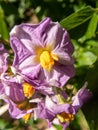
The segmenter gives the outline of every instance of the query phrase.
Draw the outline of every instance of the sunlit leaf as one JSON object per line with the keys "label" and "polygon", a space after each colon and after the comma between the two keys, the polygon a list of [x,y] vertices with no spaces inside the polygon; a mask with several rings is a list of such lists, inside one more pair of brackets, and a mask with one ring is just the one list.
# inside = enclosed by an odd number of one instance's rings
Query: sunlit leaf
{"label": "sunlit leaf", "polygon": [[88,27],[87,31],[85,35],[86,39],[88,39],[92,38],[95,34],[95,33],[97,26],[98,21],[98,17],[97,13],[94,13],[92,17],[88,26]]}
{"label": "sunlit leaf", "polygon": [[96,10],[89,6],[86,7],[76,12],[64,19],[60,22],[61,25],[68,30],[69,30],[76,27],[85,22],[91,18],[93,14]]}
{"label": "sunlit leaf", "polygon": [[95,63],[97,59],[97,56],[91,52],[89,51],[85,51],[87,52],[80,52],[79,56],[77,58],[77,65],[80,66],[86,66],[84,65],[88,66],[86,65],[91,65]]}
{"label": "sunlit leaf", "polygon": [[94,47],[89,50],[92,52],[98,57],[98,47]]}
{"label": "sunlit leaf", "polygon": [[85,117],[85,116],[81,110],[80,109],[76,116],[77,121],[81,129],[82,130],[90,130],[88,123]]}
{"label": "sunlit leaf", "polygon": [[98,40],[92,39],[90,41],[89,39],[86,43],[86,44],[91,46],[94,47],[98,47]]}
{"label": "sunlit leaf", "polygon": [[5,130],[6,126],[8,125],[8,122],[7,122],[2,119],[0,119],[0,130]]}
{"label": "sunlit leaf", "polygon": [[4,13],[1,7],[0,9],[0,34],[4,39],[8,39],[8,31],[7,26],[4,19]]}

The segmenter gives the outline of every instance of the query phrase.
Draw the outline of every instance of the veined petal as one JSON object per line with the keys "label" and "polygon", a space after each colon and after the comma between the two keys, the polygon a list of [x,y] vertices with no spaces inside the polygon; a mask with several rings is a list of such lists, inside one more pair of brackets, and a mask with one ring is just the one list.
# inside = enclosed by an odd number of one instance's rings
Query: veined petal
{"label": "veined petal", "polygon": [[6,71],[8,67],[7,59],[9,55],[7,51],[8,50],[5,50],[4,46],[1,42],[0,45],[0,75]]}
{"label": "veined petal", "polygon": [[[39,64],[36,62],[36,56],[34,55],[32,55],[28,57],[24,60],[23,61],[20,65],[19,68],[21,70],[25,70],[25,68],[28,68]],[[28,69],[28,71],[29,71],[29,70]]]}
{"label": "veined petal", "polygon": [[57,43],[54,49],[55,52],[57,52],[57,50],[60,50],[69,54],[72,55],[73,51],[74,51],[74,47],[70,40],[69,34],[68,34],[67,30],[63,28],[63,32],[61,34],[62,38],[60,38],[60,42],[58,42],[58,45]]}
{"label": "veined petal", "polygon": [[64,51],[57,49],[59,50],[55,50],[58,52],[53,51],[53,53],[57,55],[58,59],[58,63],[62,64],[63,65],[70,65],[74,63],[74,61],[70,55],[66,52],[62,52]]}
{"label": "veined petal", "polygon": [[22,61],[24,61],[27,57],[31,55],[31,53],[21,42],[18,38],[12,36],[11,39],[11,46],[14,52],[14,60],[13,65],[16,66],[20,65]]}
{"label": "veined petal", "polygon": [[92,96],[92,94],[87,88],[86,90],[87,85],[87,81],[82,88],[77,92],[75,96],[72,97],[72,101],[74,102],[72,104],[75,108],[77,112],[79,108],[80,109],[84,103],[88,101]]}
{"label": "veined petal", "polygon": [[[51,20],[48,18],[44,20],[43,21],[36,25],[37,24],[24,24],[24,23],[20,25],[14,27],[10,33],[11,36],[14,36],[19,38],[20,39],[25,39],[23,40],[28,39],[32,41],[31,45],[32,44],[33,46],[37,45],[36,46],[38,45],[39,47],[39,45],[43,47],[45,46],[45,45],[42,39],[44,39],[44,37],[45,37],[43,32],[46,30],[47,26],[50,22]],[[17,35],[20,34],[22,35]]]}
{"label": "veined petal", "polygon": [[71,76],[72,78],[75,74],[75,70],[73,65],[68,65],[64,66],[66,65],[57,64],[50,73],[45,70],[44,69],[45,78],[46,76],[46,81],[53,86],[59,87],[63,87],[65,84],[70,78]]}

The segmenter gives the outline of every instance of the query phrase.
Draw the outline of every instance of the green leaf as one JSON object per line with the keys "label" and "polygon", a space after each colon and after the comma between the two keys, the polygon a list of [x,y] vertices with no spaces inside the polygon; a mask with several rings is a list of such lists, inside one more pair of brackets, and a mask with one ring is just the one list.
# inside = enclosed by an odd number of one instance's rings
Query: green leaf
{"label": "green leaf", "polygon": [[1,118],[0,121],[0,130],[5,130],[5,129],[8,124],[8,122],[7,122]]}
{"label": "green leaf", "polygon": [[78,58],[77,61],[78,59],[78,65],[80,66],[91,65],[95,63],[97,59],[97,56],[92,53],[93,52],[87,51],[85,52],[82,53],[84,54],[81,53]]}
{"label": "green leaf", "polygon": [[56,129],[57,130],[62,130],[62,126],[60,125],[54,125]]}
{"label": "green leaf", "polygon": [[76,115],[76,117],[77,121],[80,126],[81,130],[90,130],[88,123],[85,117],[85,116],[81,110],[79,110],[79,111]]}
{"label": "green leaf", "polygon": [[8,39],[9,35],[8,37],[8,29],[4,19],[4,13],[1,7],[0,8],[0,35],[1,35],[3,39]]}
{"label": "green leaf", "polygon": [[91,49],[87,49],[92,52],[96,55],[97,59],[98,57],[98,47],[92,47]]}
{"label": "green leaf", "polygon": [[89,6],[86,7],[76,12],[64,19],[60,22],[61,25],[68,30],[69,30],[76,27],[90,19],[96,10],[96,9],[93,8]]}
{"label": "green leaf", "polygon": [[98,47],[98,40],[92,39],[90,40],[89,40],[85,43],[89,46],[96,47]]}
{"label": "green leaf", "polygon": [[85,35],[86,39],[89,39],[93,37],[95,33],[97,26],[98,21],[98,17],[97,13],[94,13],[92,17],[88,26],[88,27],[87,31]]}

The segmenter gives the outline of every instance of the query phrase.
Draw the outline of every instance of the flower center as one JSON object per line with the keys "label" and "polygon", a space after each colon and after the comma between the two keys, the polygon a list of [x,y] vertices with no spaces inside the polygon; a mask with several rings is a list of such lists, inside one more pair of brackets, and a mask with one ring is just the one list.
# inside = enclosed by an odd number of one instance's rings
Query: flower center
{"label": "flower center", "polygon": [[[33,104],[29,102],[30,98],[34,95],[35,91],[34,87],[28,83],[26,81],[23,85],[23,90],[25,98],[26,97],[24,101],[20,102],[17,103],[17,107],[21,110],[28,110],[32,108],[36,107],[36,103],[33,103]],[[22,117],[25,121],[26,124],[27,122],[30,118],[31,117],[31,113],[29,113],[27,114]]]}
{"label": "flower center", "polygon": [[67,113],[63,112],[57,115],[57,116],[61,123],[68,122],[74,120],[74,115],[72,114]]}
{"label": "flower center", "polygon": [[58,61],[58,57],[54,54],[49,52],[50,51],[44,50],[40,55],[40,62],[41,66],[49,71],[51,71],[51,70],[54,65],[55,61]]}
{"label": "flower center", "polygon": [[35,92],[35,90],[33,86],[28,83],[24,83],[23,86],[23,90],[25,97],[29,99],[30,98],[32,97]]}

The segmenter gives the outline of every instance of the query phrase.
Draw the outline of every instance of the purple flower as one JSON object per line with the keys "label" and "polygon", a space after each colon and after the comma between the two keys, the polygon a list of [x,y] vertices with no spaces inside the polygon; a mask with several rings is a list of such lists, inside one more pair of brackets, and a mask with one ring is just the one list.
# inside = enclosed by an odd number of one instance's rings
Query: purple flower
{"label": "purple flower", "polygon": [[53,124],[57,124],[61,125],[60,124],[62,125],[64,130],[65,130],[65,128],[69,125],[70,121],[74,120],[75,110],[73,106],[71,104],[67,103],[60,104],[56,102],[54,102],[51,98],[47,96],[45,102],[44,101],[39,103],[39,108],[38,106],[39,112],[38,118],[39,116],[39,118],[43,118],[47,120],[48,122],[49,128],[53,122]]}
{"label": "purple flower", "polygon": [[22,118],[27,122],[31,116],[31,114],[35,111],[37,107],[37,103],[41,101],[42,96],[40,95],[43,95],[36,90],[35,89],[32,85],[28,83],[19,77],[18,76],[16,77],[17,76],[14,77],[4,76],[2,80],[2,85],[3,83],[5,97],[4,101],[8,103],[9,105],[9,112],[12,117],[17,119]]}
{"label": "purple flower", "polygon": [[49,18],[47,18],[38,24],[23,24],[15,26],[12,30],[10,34],[10,36],[11,46],[15,54],[15,56],[13,64],[13,68],[15,69],[16,73],[23,75],[27,78],[33,80],[31,79],[37,78],[42,81],[46,82],[53,86],[62,87],[70,78],[74,76],[75,72],[73,64],[73,60],[71,56],[74,50],[73,46],[70,41],[70,39],[68,33],[65,29],[60,26],[58,22],[51,22],[53,21]]}
{"label": "purple flower", "polygon": [[82,88],[78,91],[76,95],[72,97],[72,101],[73,101],[72,105],[74,106],[76,111],[78,111],[78,109],[80,109],[84,103],[86,103],[92,96],[92,92],[90,90],[86,89],[87,85],[87,83],[86,81]]}
{"label": "purple flower", "polygon": [[39,102],[38,109],[39,113],[38,117],[41,118],[47,119],[49,125],[50,127],[52,123],[57,124],[61,124],[63,126],[63,130],[65,130],[68,125],[69,125],[72,120],[74,120],[74,116],[86,101],[91,98],[92,94],[89,90],[86,89],[87,84],[85,84],[77,93],[75,96],[71,97],[67,96],[69,97],[63,98],[66,96],[62,95],[58,95],[60,94],[58,92],[57,95],[51,96],[47,96],[45,100],[41,102]]}

